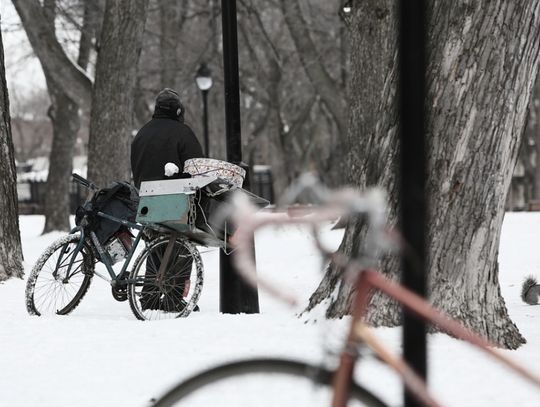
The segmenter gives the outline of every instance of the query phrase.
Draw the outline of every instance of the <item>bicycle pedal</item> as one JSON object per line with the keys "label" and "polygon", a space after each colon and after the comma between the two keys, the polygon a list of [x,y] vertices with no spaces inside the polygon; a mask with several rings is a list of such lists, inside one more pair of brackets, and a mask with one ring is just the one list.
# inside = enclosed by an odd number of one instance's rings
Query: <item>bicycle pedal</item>
{"label": "bicycle pedal", "polygon": [[127,293],[127,289],[124,287],[120,288],[114,287],[112,287],[111,292],[112,290],[112,295],[114,299],[120,302],[123,302],[127,300],[128,298]]}

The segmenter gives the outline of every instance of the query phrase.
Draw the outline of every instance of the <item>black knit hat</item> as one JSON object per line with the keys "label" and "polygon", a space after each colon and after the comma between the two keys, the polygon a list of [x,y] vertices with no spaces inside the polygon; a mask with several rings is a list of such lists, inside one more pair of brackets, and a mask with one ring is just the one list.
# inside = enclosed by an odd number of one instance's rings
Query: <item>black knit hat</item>
{"label": "black knit hat", "polygon": [[161,91],[160,91],[156,98],[155,107],[155,113],[164,113],[171,116],[176,117],[183,117],[184,109],[182,104],[178,93],[172,89],[168,88],[165,88]]}

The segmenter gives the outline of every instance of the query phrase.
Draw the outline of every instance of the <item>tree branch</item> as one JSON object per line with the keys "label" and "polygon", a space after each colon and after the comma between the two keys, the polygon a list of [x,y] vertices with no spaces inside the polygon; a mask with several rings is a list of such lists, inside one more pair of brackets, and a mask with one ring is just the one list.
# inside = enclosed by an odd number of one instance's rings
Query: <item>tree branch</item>
{"label": "tree branch", "polygon": [[68,57],[57,40],[54,31],[51,27],[43,9],[40,5],[38,0],[13,0],[13,3],[20,17],[29,40],[44,69],[48,71],[51,80],[55,82],[59,87],[63,88],[68,96],[80,106],[89,109],[91,102],[92,82],[89,77],[72,62]]}
{"label": "tree branch", "polygon": [[91,51],[93,46],[92,43],[95,39],[97,45],[97,37],[99,33],[103,15],[103,8],[100,2],[84,2],[84,8],[83,21],[80,32],[79,51],[77,63],[82,69],[87,70]]}
{"label": "tree branch", "polygon": [[281,8],[288,28],[303,66],[310,80],[314,86],[321,99],[330,112],[338,127],[340,138],[344,144],[346,141],[346,107],[344,98],[341,95],[341,89],[336,82],[332,78],[322,63],[321,58],[311,37],[309,28],[300,8],[299,1],[281,0]]}

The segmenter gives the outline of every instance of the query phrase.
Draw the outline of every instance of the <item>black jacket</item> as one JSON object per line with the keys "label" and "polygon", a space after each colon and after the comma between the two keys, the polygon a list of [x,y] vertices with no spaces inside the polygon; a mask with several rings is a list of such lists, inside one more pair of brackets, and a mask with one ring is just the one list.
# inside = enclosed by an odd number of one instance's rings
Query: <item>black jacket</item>
{"label": "black jacket", "polygon": [[165,164],[170,162],[177,165],[182,173],[185,160],[193,158],[203,157],[202,148],[190,127],[178,120],[162,115],[154,114],[153,118],[139,130],[131,145],[131,166],[136,187],[140,188],[141,181],[159,180],[165,179],[164,170]]}

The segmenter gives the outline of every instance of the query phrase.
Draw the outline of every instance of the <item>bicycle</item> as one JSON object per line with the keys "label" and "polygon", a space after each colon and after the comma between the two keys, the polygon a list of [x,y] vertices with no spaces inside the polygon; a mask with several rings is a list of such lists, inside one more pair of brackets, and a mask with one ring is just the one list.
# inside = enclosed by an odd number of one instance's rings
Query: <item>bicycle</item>
{"label": "bicycle", "polygon": [[[28,279],[25,292],[27,312],[31,315],[41,315],[48,314],[67,315],[77,307],[87,292],[94,275],[110,283],[113,297],[119,301],[129,300],[130,307],[137,320],[147,320],[186,317],[196,308],[203,284],[203,263],[198,249],[188,235],[192,225],[186,225],[186,232],[182,233],[163,224],[150,222],[142,224],[111,215],[88,205],[102,191],[93,183],[73,173],[73,180],[91,191],[91,195],[82,210],[80,222],[68,234],[52,243],[39,258],[33,268]],[[101,243],[96,234],[95,224],[105,220],[120,226],[120,230]],[[94,269],[97,262],[104,264],[108,273],[108,278]],[[142,239],[145,247],[137,256],[129,272],[128,268]],[[124,259],[120,272],[116,273],[112,265]],[[125,234],[131,229],[139,231],[134,240]],[[199,189],[193,188],[192,193]]]}
{"label": "bicycle", "polygon": [[[395,371],[406,387],[423,406],[440,406],[430,393],[424,380],[402,359],[391,354],[384,345],[377,340],[362,319],[374,290],[379,290],[393,298],[418,317],[437,326],[440,330],[472,344],[534,384],[540,388],[540,378],[492,348],[490,343],[434,308],[423,299],[396,283],[391,281],[375,270],[379,256],[400,242],[386,230],[385,203],[383,194],[377,190],[372,190],[363,195],[349,189],[336,192],[322,189],[313,176],[304,176],[296,186],[289,191],[289,198],[294,197],[307,189],[323,202],[323,206],[291,218],[288,214],[256,214],[243,198],[238,199],[236,213],[241,215],[241,221],[233,238],[236,249],[235,261],[239,272],[247,282],[255,283],[276,297],[290,304],[294,304],[296,300],[256,275],[254,261],[246,248],[256,229],[269,225],[302,224],[310,226],[315,243],[325,259],[332,259],[344,268],[346,279],[352,279],[357,291],[352,308],[352,317],[347,336],[339,355],[338,368],[332,369],[298,361],[268,358],[237,361],[214,367],[183,380],[155,402],[154,407],[168,407],[178,404],[187,405],[211,405],[208,400],[203,399],[200,404],[195,404],[193,397],[205,397],[216,393],[221,401],[226,390],[231,390],[232,383],[225,384],[230,388],[216,386],[241,377],[251,377],[255,374],[263,375],[254,384],[262,384],[261,392],[268,389],[270,380],[278,375],[285,379],[280,383],[288,383],[294,378],[308,383],[307,391],[322,390],[325,399],[315,398],[319,405],[331,405],[335,407],[358,405],[381,407],[386,405],[379,397],[354,381],[353,371],[357,363],[367,350],[373,352],[378,359]],[[358,214],[366,215],[368,230],[364,244],[356,257],[351,259],[325,247],[321,241],[319,228],[321,223]],[[291,400],[280,401],[276,398],[287,392],[279,385],[272,388],[265,401],[275,401],[272,405],[290,404]],[[302,404],[296,400],[300,385],[290,390],[295,396],[295,405],[314,405],[311,400],[308,404]],[[240,392],[250,394],[242,382]],[[234,405],[250,405],[235,399]],[[221,405],[229,405],[225,400]]]}

